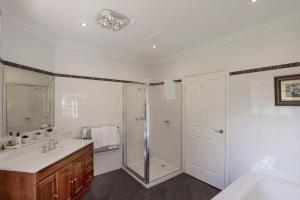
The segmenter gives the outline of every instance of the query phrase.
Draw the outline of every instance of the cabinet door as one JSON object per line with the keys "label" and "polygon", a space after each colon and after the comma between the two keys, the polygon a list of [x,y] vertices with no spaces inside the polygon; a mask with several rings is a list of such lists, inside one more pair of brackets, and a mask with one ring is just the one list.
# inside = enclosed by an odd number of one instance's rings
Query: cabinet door
{"label": "cabinet door", "polygon": [[58,192],[59,200],[71,200],[72,196],[72,165],[70,164],[61,169],[57,172],[57,178]]}
{"label": "cabinet door", "polygon": [[56,175],[52,175],[41,182],[37,185],[37,199],[40,200],[56,200],[58,199],[57,190]]}
{"label": "cabinet door", "polygon": [[72,172],[73,178],[73,191],[74,196],[75,196],[81,192],[84,188],[84,179],[85,171],[84,166],[85,168],[84,161],[84,157],[82,157],[74,161],[72,165],[73,165],[72,168],[73,174]]}

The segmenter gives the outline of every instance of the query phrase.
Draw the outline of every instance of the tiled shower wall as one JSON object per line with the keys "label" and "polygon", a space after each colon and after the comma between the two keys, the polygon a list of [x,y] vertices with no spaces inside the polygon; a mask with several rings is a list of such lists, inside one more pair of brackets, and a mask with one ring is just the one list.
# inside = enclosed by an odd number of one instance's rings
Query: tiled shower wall
{"label": "tiled shower wall", "polygon": [[279,107],[275,106],[274,87],[274,77],[295,74],[300,74],[300,66],[295,68],[283,69],[245,74],[230,76],[230,156],[230,182],[232,182],[244,173],[250,169],[254,169],[300,183],[300,107]]}

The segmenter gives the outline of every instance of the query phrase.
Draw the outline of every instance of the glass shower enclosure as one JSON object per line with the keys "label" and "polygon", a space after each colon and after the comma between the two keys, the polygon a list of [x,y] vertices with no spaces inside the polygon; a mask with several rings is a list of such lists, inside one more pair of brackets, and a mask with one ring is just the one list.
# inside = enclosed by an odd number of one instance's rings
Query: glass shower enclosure
{"label": "glass shower enclosure", "polygon": [[173,176],[179,173],[182,169],[182,141],[181,114],[182,110],[181,91],[182,87],[180,81],[175,82],[175,92],[176,98],[171,99],[167,99],[164,94],[164,86],[163,82],[152,82],[141,84],[128,83],[124,85],[124,106],[123,153],[123,164],[125,169],[136,178],[143,182],[145,186],[154,185],[162,180]]}

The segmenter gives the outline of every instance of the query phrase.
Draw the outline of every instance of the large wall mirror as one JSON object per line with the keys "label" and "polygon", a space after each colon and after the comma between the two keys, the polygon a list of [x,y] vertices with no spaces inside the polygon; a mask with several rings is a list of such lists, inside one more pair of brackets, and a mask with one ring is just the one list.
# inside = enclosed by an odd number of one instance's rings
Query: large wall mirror
{"label": "large wall mirror", "polygon": [[2,89],[3,99],[3,136],[8,136],[11,132],[12,134],[29,132],[45,128],[54,126],[54,90],[55,80],[53,76],[35,72],[3,65],[3,85]]}

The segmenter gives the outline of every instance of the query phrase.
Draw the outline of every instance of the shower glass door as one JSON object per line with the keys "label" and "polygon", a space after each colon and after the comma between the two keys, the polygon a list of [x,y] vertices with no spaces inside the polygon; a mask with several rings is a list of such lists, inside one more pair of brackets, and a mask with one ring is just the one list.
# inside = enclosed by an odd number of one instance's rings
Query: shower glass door
{"label": "shower glass door", "polygon": [[149,131],[148,135],[149,145],[149,153],[150,157],[149,162],[149,182],[152,182],[169,175],[182,169],[182,158],[181,154],[182,150],[181,148],[182,140],[181,115],[182,111],[181,92],[181,82],[175,82],[175,98],[167,99],[164,95],[164,86],[162,82],[157,83],[153,83],[149,85],[148,95],[149,113]]}
{"label": "shower glass door", "polygon": [[127,169],[133,173],[140,179],[144,182],[146,182],[145,169],[145,136],[145,132],[144,127],[146,109],[145,104],[146,103],[145,98],[145,86],[141,84],[131,84],[129,83],[124,85],[124,127],[125,131],[124,138],[124,164]]}

